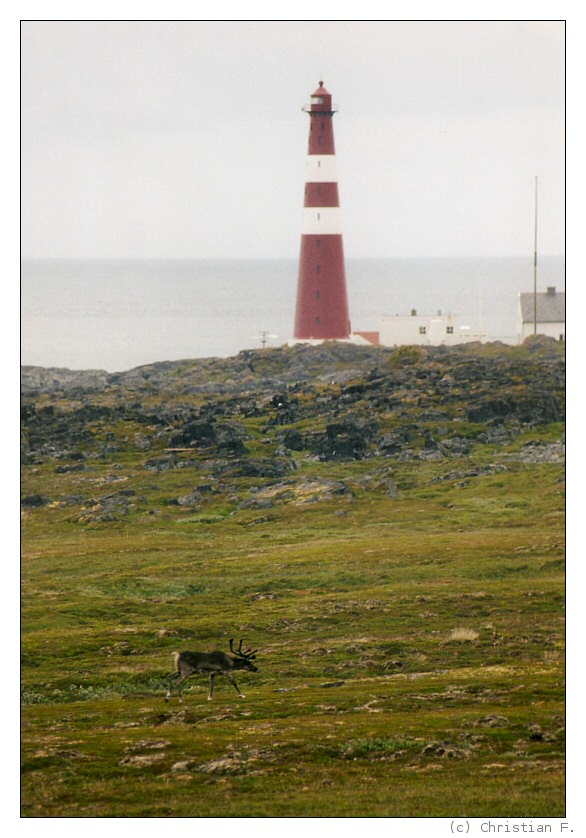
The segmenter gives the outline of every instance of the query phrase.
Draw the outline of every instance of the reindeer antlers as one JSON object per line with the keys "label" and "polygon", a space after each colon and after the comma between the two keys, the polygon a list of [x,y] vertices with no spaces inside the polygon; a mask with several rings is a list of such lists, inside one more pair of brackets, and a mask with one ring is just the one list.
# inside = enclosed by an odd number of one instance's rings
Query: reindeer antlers
{"label": "reindeer antlers", "polygon": [[242,648],[243,640],[244,639],[240,639],[238,651],[233,648],[233,638],[229,640],[230,649],[231,653],[238,657],[248,660],[254,660],[255,655],[258,650],[252,650],[248,648]]}

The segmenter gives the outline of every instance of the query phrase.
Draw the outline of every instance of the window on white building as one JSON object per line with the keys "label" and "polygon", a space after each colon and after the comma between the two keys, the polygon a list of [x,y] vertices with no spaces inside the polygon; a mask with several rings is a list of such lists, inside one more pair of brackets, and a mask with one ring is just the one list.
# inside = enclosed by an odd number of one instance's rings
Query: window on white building
{"label": "window on white building", "polygon": [[425,335],[426,333],[426,326],[420,326],[419,329],[419,334],[421,335]]}

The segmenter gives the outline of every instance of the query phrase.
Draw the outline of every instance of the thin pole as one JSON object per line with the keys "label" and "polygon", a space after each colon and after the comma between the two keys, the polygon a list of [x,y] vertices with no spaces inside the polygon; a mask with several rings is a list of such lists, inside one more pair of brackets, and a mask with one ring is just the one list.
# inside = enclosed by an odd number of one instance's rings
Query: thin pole
{"label": "thin pole", "polygon": [[537,335],[537,233],[538,211],[538,179],[536,175],[535,180],[535,208],[534,231],[534,269],[533,271],[534,277],[534,335]]}

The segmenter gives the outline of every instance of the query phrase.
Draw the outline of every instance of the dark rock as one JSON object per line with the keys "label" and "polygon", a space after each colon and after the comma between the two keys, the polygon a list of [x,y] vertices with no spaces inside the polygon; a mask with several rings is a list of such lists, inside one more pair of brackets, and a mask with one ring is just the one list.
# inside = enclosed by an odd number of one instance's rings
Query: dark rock
{"label": "dark rock", "polygon": [[81,523],[112,522],[120,520],[120,518],[127,516],[132,510],[136,509],[136,505],[131,503],[128,498],[135,495],[134,490],[128,489],[101,498],[96,500],[91,500],[87,502],[87,506],[79,515],[77,520]]}
{"label": "dark rock", "polygon": [[199,491],[195,490],[188,495],[183,496],[177,499],[176,502],[179,506],[192,506],[198,504],[202,499],[202,495]]}
{"label": "dark rock", "polygon": [[438,446],[443,453],[452,456],[462,456],[467,454],[472,450],[472,445],[468,440],[458,437],[451,437],[453,438],[443,440]]}
{"label": "dark rock", "polygon": [[247,449],[243,441],[245,434],[244,428],[236,424],[217,423],[213,420],[203,419],[187,423],[179,433],[173,435],[170,440],[171,447],[213,448],[219,455],[236,456],[241,456],[247,453]]}
{"label": "dark rock", "polygon": [[407,446],[409,442],[409,433],[401,432],[384,434],[379,441],[379,449],[384,456],[391,455],[397,453]]}
{"label": "dark rock", "polygon": [[469,422],[485,422],[491,420],[503,420],[510,417],[514,417],[525,423],[536,424],[544,424],[552,422],[562,422],[565,418],[565,410],[555,395],[549,392],[534,392],[520,395],[506,393],[501,395],[484,397],[476,403],[469,406],[467,412],[467,418]]}
{"label": "dark rock", "polygon": [[177,467],[177,462],[176,458],[170,455],[166,455],[148,460],[144,465],[145,470],[160,472],[170,470]]}
{"label": "dark rock", "polygon": [[62,474],[67,473],[84,471],[86,468],[84,461],[80,463],[70,464],[55,467],[55,473]]}
{"label": "dark rock", "polygon": [[370,444],[378,435],[378,423],[366,421],[349,421],[331,423],[326,426],[326,432],[317,440],[316,452],[322,460],[361,460],[367,456]]}
{"label": "dark rock", "polygon": [[37,508],[42,507],[47,505],[51,502],[50,498],[45,495],[41,494],[32,494],[34,495],[29,495],[21,499],[21,506],[24,508]]}
{"label": "dark rock", "polygon": [[211,445],[216,442],[216,433],[215,424],[209,421],[203,420],[188,422],[180,432],[172,437],[170,441],[171,446]]}
{"label": "dark rock", "polygon": [[281,477],[288,473],[294,466],[289,461],[270,459],[243,459],[234,464],[229,465],[231,477],[249,477],[272,478]]}
{"label": "dark rock", "polygon": [[78,451],[64,451],[59,455],[59,459],[67,459],[77,461],[85,460],[85,453]]}
{"label": "dark rock", "polygon": [[299,406],[299,402],[297,398],[290,399],[287,394],[280,393],[273,396],[269,404],[276,409],[276,413],[268,419],[267,427],[291,424],[302,418],[302,413]]}
{"label": "dark rock", "polygon": [[301,451],[306,447],[303,435],[297,429],[290,429],[276,436],[281,441],[286,448],[296,451]]}

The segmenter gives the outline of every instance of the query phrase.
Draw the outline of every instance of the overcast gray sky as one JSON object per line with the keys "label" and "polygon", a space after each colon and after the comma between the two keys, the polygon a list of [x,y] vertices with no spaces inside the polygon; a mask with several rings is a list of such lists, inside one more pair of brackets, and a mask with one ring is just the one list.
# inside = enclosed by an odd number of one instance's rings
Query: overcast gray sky
{"label": "overcast gray sky", "polygon": [[345,249],[348,257],[523,255],[533,251],[534,182],[539,181],[539,253],[559,254],[564,250],[564,24],[560,21],[201,21],[28,21],[21,28],[22,250],[23,257],[64,257],[297,258],[299,247],[309,118],[300,110],[322,78],[339,108],[334,121]]}

